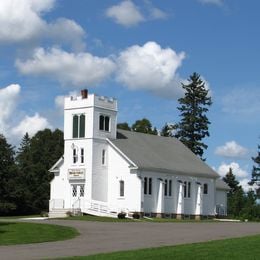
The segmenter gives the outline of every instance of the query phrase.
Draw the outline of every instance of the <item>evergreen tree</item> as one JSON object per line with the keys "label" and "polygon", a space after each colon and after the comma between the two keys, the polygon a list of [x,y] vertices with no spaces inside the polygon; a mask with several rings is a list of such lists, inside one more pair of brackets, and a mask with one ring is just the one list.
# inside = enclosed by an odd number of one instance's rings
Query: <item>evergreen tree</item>
{"label": "evergreen tree", "polygon": [[211,98],[208,94],[208,91],[205,86],[205,82],[202,81],[199,74],[193,73],[188,80],[190,82],[186,85],[182,83],[182,86],[185,91],[185,95],[178,100],[181,105],[177,108],[180,112],[181,121],[175,125],[176,132],[175,137],[185,144],[191,151],[197,155],[202,158],[205,149],[207,149],[207,145],[201,141],[202,139],[209,136],[208,127],[210,123],[206,115],[208,111],[208,107],[212,104]]}
{"label": "evergreen tree", "polygon": [[235,175],[233,173],[232,168],[229,168],[229,170],[227,174],[226,174],[224,178],[223,176],[223,180],[230,188],[230,193],[232,193],[233,194],[238,188],[239,190],[239,183],[236,179]]}
{"label": "evergreen tree", "polygon": [[144,133],[150,134],[157,135],[158,133],[157,129],[155,127],[153,128],[151,123],[148,119],[144,118],[140,120],[138,120],[133,124],[131,128],[132,128],[132,131]]}
{"label": "evergreen tree", "polygon": [[118,123],[117,125],[117,129],[119,129],[131,131],[131,129],[127,122],[123,122],[125,123]]}
{"label": "evergreen tree", "polygon": [[227,183],[230,188],[230,190],[227,195],[227,202],[228,214],[229,214],[235,217],[239,217],[242,209],[243,209],[245,201],[244,197],[244,193],[242,187],[240,186],[238,181],[237,181],[235,176],[232,171],[232,168],[230,168],[228,173],[223,177],[223,181]]}
{"label": "evergreen tree", "polygon": [[38,208],[35,208],[33,202],[35,198],[34,193],[36,185],[37,185],[35,173],[36,172],[32,158],[31,145],[31,140],[27,132],[23,138],[17,152],[16,161],[19,173],[17,177],[17,185],[16,192],[18,208],[16,214],[32,214],[38,212]]}
{"label": "evergreen tree", "polygon": [[16,173],[16,170],[14,158],[14,153],[15,155],[14,149],[9,143],[8,145],[6,138],[2,135],[0,133],[0,215],[3,215],[12,213],[16,208],[16,201],[14,192],[15,190],[15,185],[14,181]]}
{"label": "evergreen tree", "polygon": [[53,177],[51,173],[48,171],[51,167],[63,154],[63,144],[64,144],[62,131],[57,129],[53,131],[46,129],[38,132],[30,139],[27,133],[23,138],[16,158],[16,159],[19,170],[17,189],[18,205],[17,214],[21,214],[40,213],[40,212],[48,209],[48,205],[50,189],[49,183]]}
{"label": "evergreen tree", "polygon": [[161,130],[160,135],[166,137],[173,137],[173,132],[172,134],[173,129],[173,125],[166,123],[165,124]]}
{"label": "evergreen tree", "polygon": [[252,170],[251,181],[248,183],[251,185],[257,184],[256,193],[257,197],[260,198],[260,146],[258,146],[258,153],[256,157],[252,157],[253,162],[254,160],[255,165],[254,165]]}

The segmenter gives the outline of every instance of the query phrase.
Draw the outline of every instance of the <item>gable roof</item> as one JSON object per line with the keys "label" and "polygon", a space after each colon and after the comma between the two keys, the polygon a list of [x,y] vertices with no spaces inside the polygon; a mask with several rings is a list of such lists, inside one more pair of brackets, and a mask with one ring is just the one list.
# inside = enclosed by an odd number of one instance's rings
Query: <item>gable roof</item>
{"label": "gable roof", "polygon": [[187,147],[174,137],[164,137],[141,133],[122,130],[117,130],[117,139],[108,139],[115,146],[140,169],[161,172],[180,174],[204,177],[219,178],[218,174],[192,152]]}
{"label": "gable roof", "polygon": [[230,189],[230,187],[221,179],[217,179],[216,182],[216,189],[220,190],[224,190],[229,191]]}

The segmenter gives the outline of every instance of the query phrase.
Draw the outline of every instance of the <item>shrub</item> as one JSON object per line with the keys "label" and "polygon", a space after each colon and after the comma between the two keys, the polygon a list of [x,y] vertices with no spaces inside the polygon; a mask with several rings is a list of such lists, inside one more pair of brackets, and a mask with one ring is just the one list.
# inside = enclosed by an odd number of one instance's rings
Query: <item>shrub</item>
{"label": "shrub", "polygon": [[117,219],[125,219],[126,215],[127,214],[123,212],[119,212],[121,213],[118,213],[117,217],[119,218]]}
{"label": "shrub", "polygon": [[140,214],[136,212],[134,212],[132,216],[134,219],[140,219]]}

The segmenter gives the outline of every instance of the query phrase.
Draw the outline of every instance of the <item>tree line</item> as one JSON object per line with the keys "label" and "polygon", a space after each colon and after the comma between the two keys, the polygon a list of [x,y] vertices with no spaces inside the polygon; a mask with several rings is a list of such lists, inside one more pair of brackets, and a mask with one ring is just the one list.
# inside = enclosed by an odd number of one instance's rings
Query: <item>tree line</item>
{"label": "tree line", "polygon": [[17,150],[11,145],[9,144],[4,136],[0,134],[0,215],[12,215],[37,214],[48,210],[50,186],[50,182],[53,177],[53,175],[48,171],[51,167],[63,154],[64,144],[62,131],[57,129],[54,132],[49,129],[45,129],[45,130],[37,132],[31,139],[28,134],[25,134]]}

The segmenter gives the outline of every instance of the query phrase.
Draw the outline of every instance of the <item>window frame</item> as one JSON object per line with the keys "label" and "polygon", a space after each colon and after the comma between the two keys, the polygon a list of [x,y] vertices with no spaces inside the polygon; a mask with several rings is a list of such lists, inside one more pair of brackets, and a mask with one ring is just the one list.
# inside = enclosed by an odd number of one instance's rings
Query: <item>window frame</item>
{"label": "window frame", "polygon": [[124,180],[120,180],[119,183],[119,197],[121,198],[125,197],[125,184]]}
{"label": "window frame", "polygon": [[184,190],[184,198],[189,199],[191,198],[191,182],[189,181],[184,181],[183,184],[184,188],[183,186]]}
{"label": "window frame", "polygon": [[109,115],[100,114],[99,117],[99,130],[102,131],[106,132],[110,132],[110,119],[111,119]]}
{"label": "window frame", "polygon": [[86,126],[86,118],[85,114],[81,113],[82,114],[73,114],[72,125],[72,138],[75,139],[81,138],[85,138]]}
{"label": "window frame", "polygon": [[101,162],[102,166],[106,166],[107,158],[106,159],[107,155],[106,149],[102,149],[101,160]]}
{"label": "window frame", "polygon": [[[208,183],[204,183],[203,186],[203,195],[208,195]],[[206,186],[206,190],[205,188]]]}
{"label": "window frame", "polygon": [[76,164],[78,161],[78,157],[77,148],[73,148],[73,155],[72,160],[73,158],[73,164]]}
{"label": "window frame", "polygon": [[81,151],[80,154],[80,160],[81,164],[84,164],[85,160],[85,153],[84,148],[81,148],[80,151]]}

